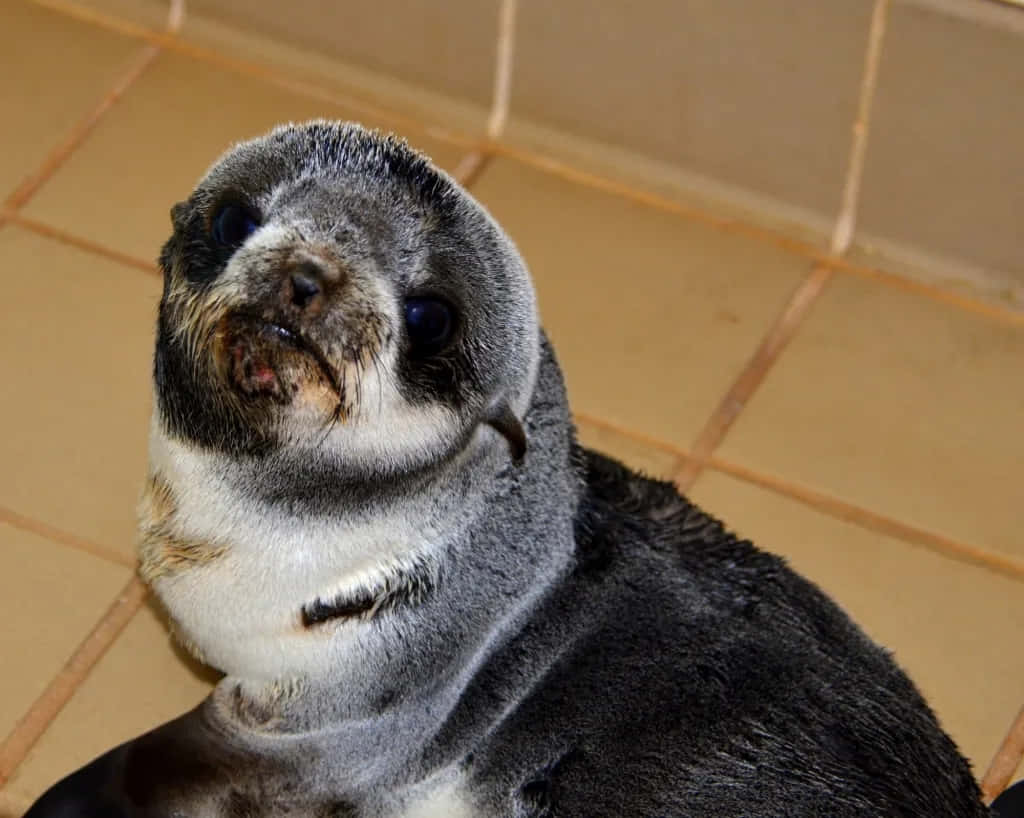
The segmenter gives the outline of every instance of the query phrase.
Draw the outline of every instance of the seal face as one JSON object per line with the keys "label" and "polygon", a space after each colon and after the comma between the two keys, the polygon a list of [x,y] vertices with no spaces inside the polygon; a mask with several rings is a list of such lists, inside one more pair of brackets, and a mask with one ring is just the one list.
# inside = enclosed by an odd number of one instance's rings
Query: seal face
{"label": "seal face", "polygon": [[299,450],[344,474],[363,480],[423,468],[462,448],[490,403],[510,390],[523,406],[537,358],[536,308],[526,272],[502,231],[444,174],[397,139],[373,134],[357,126],[323,122],[277,129],[267,137],[237,146],[214,166],[188,200],[171,210],[175,232],[160,255],[166,285],[160,306],[155,376],[159,415],[167,434],[207,449],[240,455]]}
{"label": "seal face", "polygon": [[401,141],[350,124],[315,122],[278,128],[267,136],[234,147],[212,167],[189,198],[172,209],[173,234],[160,255],[165,284],[159,310],[154,374],[156,409],[151,437],[151,471],[141,506],[141,572],[167,606],[182,638],[199,656],[227,671],[258,677],[308,671],[315,651],[302,631],[339,618],[374,614],[398,601],[418,599],[432,584],[437,554],[459,529],[458,511],[413,488],[445,475],[447,463],[488,456],[504,447],[520,458],[526,442],[519,422],[533,389],[540,341],[533,288],[515,248],[486,212],[441,171]]}

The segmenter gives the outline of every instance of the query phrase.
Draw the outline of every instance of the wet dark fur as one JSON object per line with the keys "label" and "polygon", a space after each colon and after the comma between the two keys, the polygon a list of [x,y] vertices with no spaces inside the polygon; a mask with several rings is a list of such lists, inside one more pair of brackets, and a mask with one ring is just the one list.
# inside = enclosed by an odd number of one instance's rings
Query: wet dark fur
{"label": "wet dark fur", "polygon": [[[783,561],[732,535],[717,521],[679,495],[672,485],[646,479],[598,453],[577,450],[587,487],[576,518],[578,563],[572,575],[535,615],[529,629],[530,653],[539,641],[561,644],[561,659],[494,742],[499,749],[477,758],[482,774],[503,778],[513,755],[529,767],[530,748],[555,744],[565,749],[556,757],[533,757],[537,770],[519,785],[521,800],[538,816],[799,816],[986,816],[971,771],[914,687],[883,649],[874,644],[816,587],[788,569]],[[513,679],[525,658],[514,642],[487,682],[500,688],[503,673]]]}

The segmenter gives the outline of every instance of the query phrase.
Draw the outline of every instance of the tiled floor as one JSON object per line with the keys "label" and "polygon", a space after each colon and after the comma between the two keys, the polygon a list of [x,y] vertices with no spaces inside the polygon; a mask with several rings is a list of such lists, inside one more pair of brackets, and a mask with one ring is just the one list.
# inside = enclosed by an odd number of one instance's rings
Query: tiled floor
{"label": "tiled floor", "polygon": [[[819,298],[808,287],[816,261],[749,230],[732,229],[585,184],[504,155],[487,160],[470,187],[516,239],[536,277],[545,322],[559,349],[584,440],[652,474],[679,479],[696,499],[764,547],[781,553],[838,599],[910,671],[981,776],[1024,699],[1024,539],[1020,525],[1024,477],[1024,317],[838,265]],[[14,813],[53,780],[104,749],[196,704],[215,678],[182,657],[147,604],[121,612],[128,624],[118,635],[104,615],[132,575],[134,505],[144,468],[150,346],[159,283],[151,264],[168,229],[168,209],[227,145],[286,119],[367,117],[230,69],[26,2],[3,0],[0,39],[7,69],[0,73],[0,102],[8,114],[0,160],[0,259],[6,284],[0,307],[0,350],[4,363],[0,433],[0,710],[0,747],[0,811]],[[426,128],[405,134],[450,171],[466,156],[463,146],[427,136]],[[787,342],[774,365],[747,366],[768,333]],[[726,433],[705,463],[686,460],[697,440],[716,442]],[[113,93],[128,70],[139,74],[119,95]]]}

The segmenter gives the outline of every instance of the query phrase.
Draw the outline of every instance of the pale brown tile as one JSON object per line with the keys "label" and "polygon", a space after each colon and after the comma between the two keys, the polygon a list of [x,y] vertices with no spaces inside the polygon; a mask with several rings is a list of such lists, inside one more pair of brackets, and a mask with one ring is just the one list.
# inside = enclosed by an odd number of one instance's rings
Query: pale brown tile
{"label": "pale brown tile", "polygon": [[[186,197],[206,169],[236,141],[258,136],[280,123],[318,118],[363,119],[365,125],[386,127],[386,123],[368,121],[348,110],[292,94],[256,79],[224,71],[176,54],[163,53],[105,118],[85,145],[75,153],[52,181],[43,187],[26,210],[28,215],[142,258],[155,260],[162,244],[170,234],[169,210],[172,204]],[[461,156],[459,149],[434,140],[410,137],[410,141],[447,169],[453,167]]]}
{"label": "pale brown tile", "polygon": [[60,778],[106,751],[191,709],[209,692],[216,676],[183,658],[178,648],[173,647],[165,626],[148,605],[138,613],[70,700],[11,779],[8,788],[15,796],[33,799]]}
{"label": "pale brown tile", "polygon": [[836,213],[848,154],[872,4],[855,0],[824,3],[802,0],[763,4],[734,0],[594,4],[581,0],[522,0],[518,31],[512,107],[513,116],[559,127],[577,135],[628,148],[831,219]]}
{"label": "pale brown tile", "polygon": [[0,647],[4,671],[0,675],[0,737],[6,736],[48,684],[117,595],[130,576],[130,569],[54,543],[40,536],[0,523]]}
{"label": "pale brown tile", "polygon": [[159,290],[158,278],[9,226],[0,229],[0,263],[5,271],[4,297],[0,303],[0,354],[5,362],[1,396],[3,427],[0,431],[0,504],[124,554],[127,560],[134,556],[135,506],[145,473],[153,334]]}
{"label": "pale brown tile", "polygon": [[907,671],[980,777],[1021,704],[1024,655],[1016,647],[1024,628],[1023,583],[980,568],[957,562],[927,550],[842,522],[772,493],[714,472],[705,472],[691,493],[696,501],[760,547],[786,557],[792,566],[832,596],[872,638],[893,651],[897,662]]}
{"label": "pale brown tile", "polygon": [[27,2],[6,2],[3,6],[0,30],[0,51],[3,55],[3,69],[0,73],[0,99],[4,112],[3,149],[0,153],[0,199],[4,198],[29,174],[40,166],[50,151],[64,139],[78,121],[96,105],[117,79],[139,47],[137,42],[75,21]]}
{"label": "pale brown tile", "polygon": [[14,794],[5,789],[0,790],[0,818],[21,818],[31,805],[31,802],[26,798]]}
{"label": "pale brown tile", "polygon": [[980,546],[1024,556],[1020,524],[1022,464],[1024,460],[1024,377],[1024,332],[1019,325],[1000,322],[857,277],[836,277],[721,446],[725,457],[806,485],[898,520]]}
{"label": "pale brown tile", "polygon": [[[160,33],[167,30],[171,5],[170,0],[86,0],[80,4],[85,9],[93,11],[115,22],[128,22]],[[186,4],[186,18],[188,9]]]}
{"label": "pale brown tile", "polygon": [[1002,273],[1024,285],[1024,181],[1024,102],[1024,28],[1013,31],[979,20],[973,21],[919,4],[893,4],[866,159],[859,224],[861,233],[918,248],[933,255],[949,256]]}
{"label": "pale brown tile", "polygon": [[287,13],[273,0],[244,3],[239,0],[190,0],[191,14],[210,16],[242,29],[255,30],[343,60],[396,76],[482,105],[490,102],[499,0],[462,0],[440,3],[429,0],[384,0],[372,3],[327,4],[313,0],[297,0],[288,4]]}
{"label": "pale brown tile", "polygon": [[667,480],[671,479],[678,464],[678,455],[644,440],[590,421],[577,417],[575,421],[579,440],[582,445],[600,452],[620,461],[631,468],[651,477]]}
{"label": "pale brown tile", "polygon": [[807,262],[743,237],[733,235],[610,195],[575,185],[505,158],[492,161],[472,189],[516,241],[538,285],[542,318],[566,372],[574,409],[685,447],[691,443],[805,272]]}

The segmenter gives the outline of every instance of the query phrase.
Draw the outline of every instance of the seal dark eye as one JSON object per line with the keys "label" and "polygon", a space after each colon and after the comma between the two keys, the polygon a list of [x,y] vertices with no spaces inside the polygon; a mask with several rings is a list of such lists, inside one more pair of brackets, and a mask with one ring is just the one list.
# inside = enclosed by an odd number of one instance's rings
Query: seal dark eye
{"label": "seal dark eye", "polygon": [[235,204],[225,204],[215,213],[211,223],[211,233],[216,243],[229,247],[236,247],[242,244],[259,226],[257,218],[247,209]]}
{"label": "seal dark eye", "polygon": [[443,300],[433,297],[413,297],[405,301],[405,322],[409,338],[414,348],[420,351],[436,351],[450,339],[454,326],[454,316],[452,307]]}

